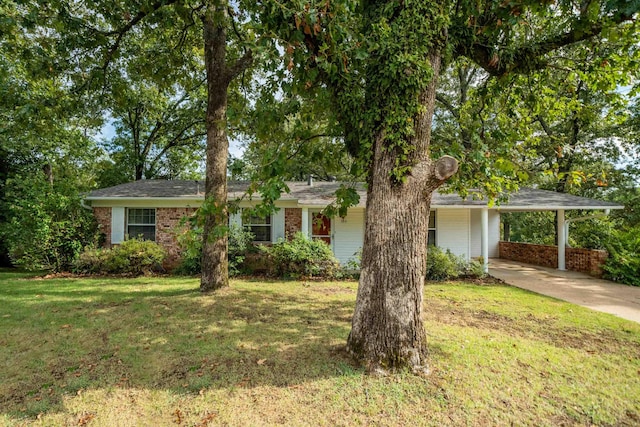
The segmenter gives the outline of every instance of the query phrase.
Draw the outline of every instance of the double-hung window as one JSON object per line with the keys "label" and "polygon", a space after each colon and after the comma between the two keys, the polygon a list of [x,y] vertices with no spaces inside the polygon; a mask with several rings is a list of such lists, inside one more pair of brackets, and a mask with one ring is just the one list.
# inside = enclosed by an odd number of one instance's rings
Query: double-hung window
{"label": "double-hung window", "polygon": [[254,243],[268,243],[272,241],[272,220],[270,214],[264,217],[257,215],[251,215],[243,219],[243,226],[246,230],[251,232],[254,236]]}
{"label": "double-hung window", "polygon": [[144,240],[148,240],[155,241],[156,223],[156,213],[155,209],[141,208],[129,208],[127,215],[127,234],[129,238],[140,238]]}
{"label": "double-hung window", "polygon": [[428,232],[428,245],[433,246],[437,245],[436,244],[436,212],[435,210],[431,210],[429,215]]}

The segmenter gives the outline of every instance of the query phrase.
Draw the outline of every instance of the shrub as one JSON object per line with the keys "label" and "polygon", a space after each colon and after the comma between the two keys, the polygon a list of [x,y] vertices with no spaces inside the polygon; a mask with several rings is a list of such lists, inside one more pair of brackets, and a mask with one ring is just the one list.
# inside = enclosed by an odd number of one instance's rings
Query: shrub
{"label": "shrub", "polygon": [[230,276],[236,276],[242,272],[242,266],[245,259],[246,253],[254,248],[253,242],[254,236],[251,232],[246,230],[239,226],[234,224],[229,228],[228,243],[228,268]]}
{"label": "shrub", "polygon": [[90,249],[80,254],[75,263],[75,271],[79,273],[100,274],[126,274],[139,275],[162,271],[162,264],[166,256],[166,251],[155,242],[135,239],[128,239],[121,244],[110,249]]}
{"label": "shrub", "polygon": [[190,228],[188,228],[182,233],[177,235],[177,241],[181,251],[180,263],[173,272],[173,273],[181,275],[195,275],[201,273],[202,245],[202,229],[192,224]]}
{"label": "shrub", "polygon": [[609,242],[608,248],[609,256],[603,268],[605,273],[604,277],[611,280],[635,286],[640,286],[640,226],[624,231],[613,231],[613,237]]}
{"label": "shrub", "polygon": [[302,233],[298,231],[294,236],[292,240],[280,240],[271,246],[261,246],[260,248],[269,258],[271,262],[271,274],[281,277],[298,277],[302,276],[311,277],[317,276],[324,277],[335,277],[339,270],[339,264],[328,245],[324,242],[320,240],[312,240]]}
{"label": "shrub", "polygon": [[440,248],[436,246],[429,246],[427,260],[427,270],[426,277],[428,280],[441,281],[454,279],[459,277],[464,274],[467,267],[467,261],[461,256],[456,256],[449,250],[444,251]]}
{"label": "shrub", "polygon": [[[186,232],[178,236],[178,242],[181,248],[182,252],[180,265],[176,268],[175,273],[193,275],[201,273],[202,250],[202,228],[193,225]],[[246,253],[253,248],[252,242],[254,237],[252,233],[233,223],[229,228],[228,235],[228,248],[229,276],[235,276],[241,273]]]}
{"label": "shrub", "polygon": [[338,274],[337,278],[344,278],[359,279],[362,259],[362,248],[359,248],[347,262],[346,264],[342,266]]}
{"label": "shrub", "polygon": [[487,275],[484,271],[484,261],[482,258],[479,260],[473,260],[466,265],[465,272],[465,276],[471,278],[483,278]]}
{"label": "shrub", "polygon": [[42,182],[41,176],[12,180],[6,187],[6,200],[0,200],[0,208],[4,209],[4,220],[0,222],[0,239],[8,250],[10,258],[15,265],[31,270],[70,271],[74,262],[85,246],[95,240],[96,224],[91,213],[81,206],[80,197],[73,189],[56,187],[52,188],[49,183]]}

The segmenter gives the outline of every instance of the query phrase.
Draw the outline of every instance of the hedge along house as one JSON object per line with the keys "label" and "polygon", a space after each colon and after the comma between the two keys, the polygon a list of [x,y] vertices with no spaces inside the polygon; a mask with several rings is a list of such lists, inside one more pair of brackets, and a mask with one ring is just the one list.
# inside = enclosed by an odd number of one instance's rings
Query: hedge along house
{"label": "hedge along house", "polygon": [[[509,197],[509,202],[499,205],[489,206],[486,200],[464,200],[456,194],[433,194],[429,224],[429,242],[469,259],[481,257],[488,272],[488,259],[499,257],[533,263],[537,258],[546,259],[546,265],[563,270],[567,268],[566,257],[565,210],[597,210],[622,209],[622,205],[537,189],[523,189]],[[192,215],[204,200],[204,181],[143,180],[93,191],[85,199],[90,205],[105,238],[106,248],[121,242],[128,236],[142,236],[147,239],[154,240],[167,249],[170,258],[175,262],[181,254],[177,239],[183,217]],[[363,245],[366,198],[366,190],[358,188],[360,200],[357,206],[351,207],[345,218],[326,218],[321,210],[334,200],[334,193],[341,184],[337,182],[288,182],[289,191],[276,202],[277,211],[266,218],[243,216],[240,212],[230,216],[230,222],[250,229],[255,236],[255,243],[271,243],[291,236],[299,231],[313,238],[322,240],[329,244],[337,259],[343,264],[351,260]],[[557,211],[559,244],[554,253],[536,245],[525,246],[500,242],[500,212],[516,211]],[[228,182],[228,200],[240,200],[240,208],[249,208],[260,202],[246,197],[248,182]],[[569,264],[586,264],[581,260]],[[577,256],[592,257],[590,253]]]}

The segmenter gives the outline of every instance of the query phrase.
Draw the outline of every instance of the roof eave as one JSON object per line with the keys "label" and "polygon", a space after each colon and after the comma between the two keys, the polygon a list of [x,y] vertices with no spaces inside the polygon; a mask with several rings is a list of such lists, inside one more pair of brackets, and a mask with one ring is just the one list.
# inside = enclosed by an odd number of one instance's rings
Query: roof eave
{"label": "roof eave", "polygon": [[504,205],[500,206],[495,206],[490,209],[505,210],[527,210],[544,211],[567,210],[617,210],[624,209],[624,206],[617,205],[611,206],[574,206],[570,205],[554,206],[531,206]]}

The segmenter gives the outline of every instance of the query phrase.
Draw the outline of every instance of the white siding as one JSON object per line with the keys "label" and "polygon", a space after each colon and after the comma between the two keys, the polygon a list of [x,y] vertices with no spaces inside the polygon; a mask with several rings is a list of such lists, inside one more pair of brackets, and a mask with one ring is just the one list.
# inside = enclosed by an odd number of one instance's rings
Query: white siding
{"label": "white siding", "polygon": [[126,209],[123,207],[112,207],[111,218],[111,244],[117,244],[121,243],[124,239],[125,235],[125,213]]}
{"label": "white siding", "polygon": [[343,219],[338,217],[334,218],[332,223],[333,229],[333,245],[334,254],[341,264],[344,264],[354,257],[354,254],[363,247],[364,225],[364,209],[349,209],[347,216]]}
{"label": "white siding", "polygon": [[279,239],[284,239],[285,235],[285,223],[284,208],[280,208],[279,210],[272,215],[272,242],[276,242]]}
{"label": "white siding", "polygon": [[[476,258],[481,256],[481,209],[474,209],[470,211],[470,219],[471,253],[471,258]],[[491,212],[489,212],[489,218],[491,218]]]}
{"label": "white siding", "polygon": [[436,212],[436,242],[438,246],[444,249],[448,249],[456,255],[461,255],[468,259],[470,258],[470,216],[469,209],[443,209],[439,208]]}
{"label": "white siding", "polygon": [[[498,211],[490,209],[488,212],[488,217],[489,237],[488,243],[489,257],[494,258],[499,256],[500,220],[500,215]],[[481,214],[480,209],[470,209],[471,227],[471,258],[481,257]]]}

